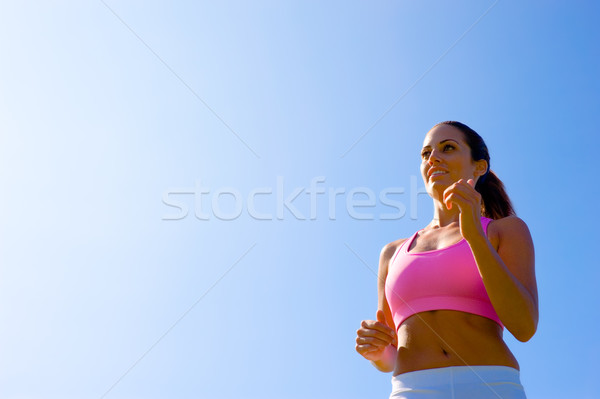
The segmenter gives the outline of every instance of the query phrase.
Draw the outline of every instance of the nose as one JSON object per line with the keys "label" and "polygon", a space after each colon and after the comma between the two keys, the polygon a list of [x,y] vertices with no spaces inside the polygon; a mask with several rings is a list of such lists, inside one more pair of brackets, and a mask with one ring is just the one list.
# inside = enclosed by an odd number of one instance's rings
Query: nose
{"label": "nose", "polygon": [[427,161],[429,165],[433,166],[435,162],[436,163],[440,163],[440,159],[438,151],[436,149],[432,149],[430,153]]}

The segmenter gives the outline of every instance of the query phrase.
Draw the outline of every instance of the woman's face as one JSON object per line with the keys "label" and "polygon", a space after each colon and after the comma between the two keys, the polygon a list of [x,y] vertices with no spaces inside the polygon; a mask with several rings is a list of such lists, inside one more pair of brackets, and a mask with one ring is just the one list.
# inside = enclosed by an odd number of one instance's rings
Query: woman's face
{"label": "woman's face", "polygon": [[449,125],[438,125],[429,131],[425,138],[421,152],[421,174],[428,192],[432,197],[435,192],[443,193],[446,188],[460,179],[472,179],[476,182],[479,176],[483,175],[487,168],[487,162],[484,160],[474,162],[471,157],[471,151],[465,140],[462,132],[454,127]]}

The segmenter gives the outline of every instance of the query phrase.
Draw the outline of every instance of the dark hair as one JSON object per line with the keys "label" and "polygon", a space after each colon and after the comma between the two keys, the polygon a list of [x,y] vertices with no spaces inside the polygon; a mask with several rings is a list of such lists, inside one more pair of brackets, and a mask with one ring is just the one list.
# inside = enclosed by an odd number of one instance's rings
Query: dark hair
{"label": "dark hair", "polygon": [[493,219],[498,219],[515,214],[511,201],[506,192],[504,185],[494,172],[490,170],[490,158],[487,146],[481,136],[471,128],[461,122],[453,121],[447,121],[436,124],[436,126],[443,125],[449,125],[459,130],[463,133],[465,140],[470,148],[473,161],[477,161],[482,159],[486,160],[488,165],[486,173],[479,178],[474,188],[482,195],[482,200],[481,215]]}

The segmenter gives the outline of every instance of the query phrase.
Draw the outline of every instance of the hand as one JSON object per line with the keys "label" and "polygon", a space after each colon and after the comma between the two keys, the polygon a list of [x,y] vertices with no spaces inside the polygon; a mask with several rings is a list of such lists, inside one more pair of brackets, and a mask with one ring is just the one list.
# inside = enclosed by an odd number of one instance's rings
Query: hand
{"label": "hand", "polygon": [[388,326],[386,322],[384,312],[381,310],[377,310],[377,321],[371,320],[362,320],[361,327],[357,332],[356,347],[357,352],[370,361],[378,361],[382,359],[386,347],[391,344],[397,347],[397,336],[396,331]]}
{"label": "hand", "polygon": [[484,234],[480,224],[481,206],[481,194],[474,189],[475,183],[473,179],[466,180],[462,179],[453,184],[446,189],[443,194],[443,199],[444,203],[448,209],[452,209],[452,206],[456,205],[460,213],[459,219],[460,227],[460,232],[463,238],[467,240],[479,234]]}

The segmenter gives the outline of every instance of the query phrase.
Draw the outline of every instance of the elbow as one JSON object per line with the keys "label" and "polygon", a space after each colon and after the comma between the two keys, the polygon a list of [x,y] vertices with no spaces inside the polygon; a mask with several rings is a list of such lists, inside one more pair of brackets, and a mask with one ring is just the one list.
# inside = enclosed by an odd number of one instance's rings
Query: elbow
{"label": "elbow", "polygon": [[535,331],[527,333],[523,333],[514,335],[517,340],[524,343],[529,341],[533,336],[535,333]]}
{"label": "elbow", "polygon": [[537,317],[535,320],[531,320],[531,321],[526,328],[521,329],[518,333],[514,334],[513,334],[516,339],[521,342],[528,342],[535,334],[537,330],[537,326],[538,322]]}
{"label": "elbow", "polygon": [[529,312],[523,314],[523,316],[527,315],[528,316],[521,320],[518,329],[515,333],[511,332],[516,339],[521,342],[526,342],[530,340],[535,334],[537,330],[539,319],[539,309],[536,301],[534,305],[529,308]]}

